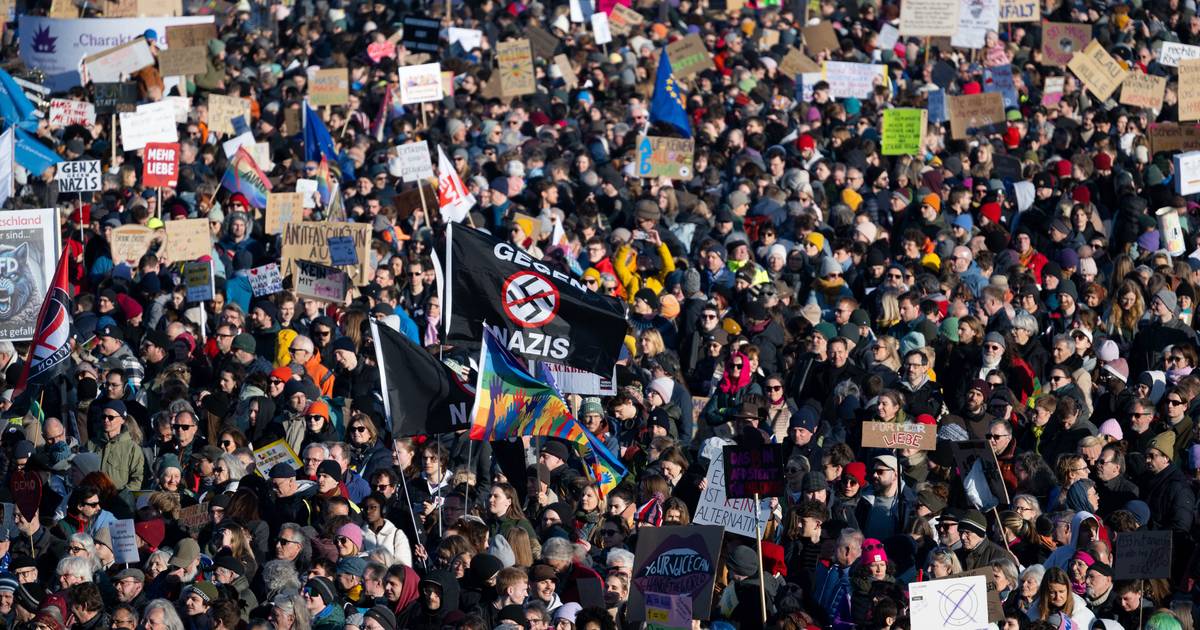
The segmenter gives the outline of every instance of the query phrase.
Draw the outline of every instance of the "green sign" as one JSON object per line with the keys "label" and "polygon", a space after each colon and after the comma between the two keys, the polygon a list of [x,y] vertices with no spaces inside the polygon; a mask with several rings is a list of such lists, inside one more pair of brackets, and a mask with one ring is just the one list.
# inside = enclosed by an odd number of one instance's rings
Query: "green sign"
{"label": "green sign", "polygon": [[924,134],[926,119],[926,111],[921,109],[900,109],[887,109],[883,113],[881,151],[883,155],[915,155],[920,153],[922,140]]}

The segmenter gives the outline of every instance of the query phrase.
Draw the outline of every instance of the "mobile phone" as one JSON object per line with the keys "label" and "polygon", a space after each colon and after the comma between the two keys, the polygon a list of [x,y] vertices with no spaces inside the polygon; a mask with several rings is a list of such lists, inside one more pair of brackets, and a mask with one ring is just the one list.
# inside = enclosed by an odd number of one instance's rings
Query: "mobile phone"
{"label": "mobile phone", "polygon": [[632,234],[634,240],[647,240],[647,233],[643,230],[638,229],[633,231],[633,236]]}

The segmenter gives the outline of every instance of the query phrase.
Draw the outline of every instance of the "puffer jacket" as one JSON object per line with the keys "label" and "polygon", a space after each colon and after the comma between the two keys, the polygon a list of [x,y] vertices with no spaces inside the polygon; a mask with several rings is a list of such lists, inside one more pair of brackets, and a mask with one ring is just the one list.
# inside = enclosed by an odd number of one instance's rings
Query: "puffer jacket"
{"label": "puffer jacket", "polygon": [[144,467],[145,459],[141,450],[125,429],[116,438],[100,446],[90,440],[88,444],[88,450],[101,456],[101,470],[110,478],[117,490],[137,491],[142,489],[144,477]]}

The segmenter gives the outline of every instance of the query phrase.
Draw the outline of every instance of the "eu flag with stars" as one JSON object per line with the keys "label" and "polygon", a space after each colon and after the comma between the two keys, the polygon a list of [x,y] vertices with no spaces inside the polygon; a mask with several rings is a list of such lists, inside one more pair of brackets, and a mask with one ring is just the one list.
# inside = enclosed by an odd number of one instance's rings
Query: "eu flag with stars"
{"label": "eu flag with stars", "polygon": [[664,122],[674,127],[686,138],[692,138],[690,123],[685,106],[685,100],[683,88],[674,78],[672,67],[665,48],[661,52],[656,76],[655,87],[650,109],[650,122]]}
{"label": "eu flag with stars", "polygon": [[337,162],[338,158],[331,135],[317,113],[305,102],[304,131],[305,161],[320,161],[322,155],[331,162]]}

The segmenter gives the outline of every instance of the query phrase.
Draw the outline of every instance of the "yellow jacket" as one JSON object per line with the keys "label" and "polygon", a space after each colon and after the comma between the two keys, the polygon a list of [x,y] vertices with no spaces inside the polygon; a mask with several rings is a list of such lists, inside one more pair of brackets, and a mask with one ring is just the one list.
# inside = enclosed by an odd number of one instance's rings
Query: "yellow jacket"
{"label": "yellow jacket", "polygon": [[636,252],[627,244],[620,247],[612,261],[619,280],[624,286],[628,302],[632,305],[636,293],[643,287],[651,289],[656,295],[662,292],[667,276],[676,269],[673,258],[666,244],[660,243],[657,248],[659,256],[664,265],[657,275],[646,278],[641,277],[637,272],[636,257]]}

